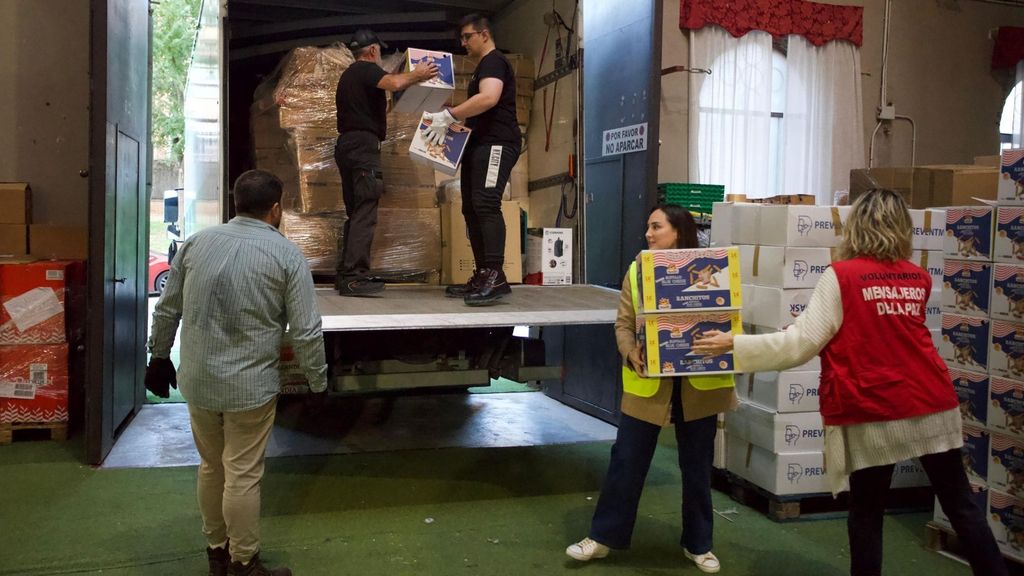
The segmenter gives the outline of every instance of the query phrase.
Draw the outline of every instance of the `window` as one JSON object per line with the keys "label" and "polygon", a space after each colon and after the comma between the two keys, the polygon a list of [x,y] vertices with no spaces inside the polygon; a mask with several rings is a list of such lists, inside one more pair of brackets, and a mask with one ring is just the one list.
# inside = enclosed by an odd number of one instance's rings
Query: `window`
{"label": "window", "polygon": [[[1013,147],[1014,135],[1020,128],[1022,124],[1021,116],[1022,90],[1024,90],[1024,82],[1017,82],[1016,86],[1012,89],[1004,105],[999,126],[1000,138],[1000,148],[1003,150],[1008,149]],[[1022,138],[1022,134],[1017,134],[1018,139]]]}

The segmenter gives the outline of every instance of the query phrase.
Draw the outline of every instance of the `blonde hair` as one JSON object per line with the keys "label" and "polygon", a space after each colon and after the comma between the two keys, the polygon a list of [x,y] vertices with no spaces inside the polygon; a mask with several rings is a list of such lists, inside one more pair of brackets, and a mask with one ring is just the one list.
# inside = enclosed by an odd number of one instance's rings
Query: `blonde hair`
{"label": "blonde hair", "polygon": [[839,258],[844,260],[862,256],[869,257],[882,261],[895,261],[909,259],[912,251],[912,224],[907,206],[901,196],[892,190],[884,189],[873,189],[857,199],[854,203],[848,219],[844,227],[842,240],[838,248]]}

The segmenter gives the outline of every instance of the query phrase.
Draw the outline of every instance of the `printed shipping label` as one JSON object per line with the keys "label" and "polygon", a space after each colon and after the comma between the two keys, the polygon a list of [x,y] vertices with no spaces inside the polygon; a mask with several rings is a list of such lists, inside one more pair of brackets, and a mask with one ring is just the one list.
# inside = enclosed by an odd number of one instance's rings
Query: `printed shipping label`
{"label": "printed shipping label", "polygon": [[985,426],[988,421],[989,383],[989,375],[950,368],[949,373],[959,401],[960,412],[964,422]]}
{"label": "printed shipping label", "polygon": [[0,398],[7,398],[21,400],[31,400],[35,398],[36,389],[36,385],[31,382],[13,381],[0,381]]}
{"label": "printed shipping label", "polygon": [[1016,207],[999,206],[997,210],[997,219],[994,244],[994,260],[1011,263],[1024,263],[1024,206]]}
{"label": "printed shipping label", "polygon": [[1019,266],[1001,263],[995,263],[993,267],[993,281],[991,293],[990,312],[992,317],[1017,321],[1024,320],[1024,266]]}
{"label": "printed shipping label", "polygon": [[644,250],[637,256],[638,285],[640,289],[640,304],[643,311],[650,312],[712,308],[740,308],[742,304],[740,277],[739,252],[737,248],[716,248],[710,249],[666,250]]}
{"label": "printed shipping label", "polygon": [[946,219],[945,240],[943,246],[944,255],[956,258],[987,261],[991,261],[993,256],[992,243],[994,225],[994,209],[990,207],[957,207],[946,209]]}
{"label": "printed shipping label", "polygon": [[987,423],[988,427],[996,431],[1019,436],[1024,435],[1024,383],[1014,380],[996,376],[990,378],[990,403],[988,408]]}
{"label": "printed shipping label", "polygon": [[971,316],[988,317],[990,309],[990,288],[992,276],[992,264],[985,262],[976,262],[948,259],[944,262],[944,271],[941,301],[942,311]]}

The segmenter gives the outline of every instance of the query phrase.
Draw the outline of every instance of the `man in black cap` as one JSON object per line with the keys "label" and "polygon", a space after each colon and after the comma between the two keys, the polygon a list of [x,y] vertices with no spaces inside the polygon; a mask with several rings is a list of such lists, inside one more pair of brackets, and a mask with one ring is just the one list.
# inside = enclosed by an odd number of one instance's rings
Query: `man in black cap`
{"label": "man in black cap", "polygon": [[370,251],[377,219],[377,207],[383,188],[380,153],[380,142],[385,139],[387,104],[385,91],[397,92],[437,75],[437,66],[431,63],[406,73],[388,74],[381,67],[381,50],[388,47],[371,30],[361,29],[356,31],[348,45],[356,61],[341,75],[336,93],[337,127],[339,134],[334,154],[342,179],[343,198],[348,218],[344,225],[337,271],[336,287],[342,296],[360,296],[383,291],[384,283],[369,277]]}

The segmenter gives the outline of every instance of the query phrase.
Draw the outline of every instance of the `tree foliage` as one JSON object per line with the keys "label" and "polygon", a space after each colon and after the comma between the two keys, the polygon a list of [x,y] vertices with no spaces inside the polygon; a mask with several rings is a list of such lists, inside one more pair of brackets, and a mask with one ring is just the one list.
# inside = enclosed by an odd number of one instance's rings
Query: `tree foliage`
{"label": "tree foliage", "polygon": [[152,86],[153,144],[157,147],[168,149],[172,160],[177,163],[181,163],[184,147],[184,99],[188,68],[196,33],[201,0],[153,0],[153,69]]}

